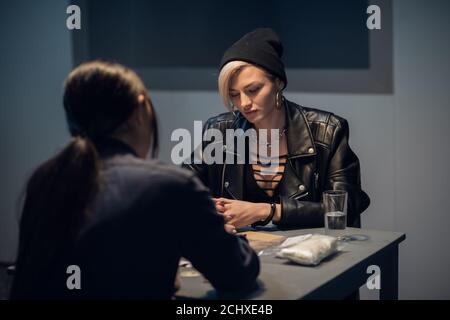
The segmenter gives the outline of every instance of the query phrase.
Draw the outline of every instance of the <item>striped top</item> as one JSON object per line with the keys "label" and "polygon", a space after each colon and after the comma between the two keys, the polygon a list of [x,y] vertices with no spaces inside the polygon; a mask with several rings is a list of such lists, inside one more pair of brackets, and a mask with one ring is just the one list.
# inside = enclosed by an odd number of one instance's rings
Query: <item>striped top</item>
{"label": "striped top", "polygon": [[[271,163],[267,163],[269,159],[265,158],[259,157],[257,163],[251,165],[253,176],[256,183],[262,191],[263,190],[270,198],[274,197],[276,189],[283,177],[285,169],[287,159],[287,155],[282,155],[275,159],[270,159]],[[260,159],[261,159],[268,164],[261,163]]]}

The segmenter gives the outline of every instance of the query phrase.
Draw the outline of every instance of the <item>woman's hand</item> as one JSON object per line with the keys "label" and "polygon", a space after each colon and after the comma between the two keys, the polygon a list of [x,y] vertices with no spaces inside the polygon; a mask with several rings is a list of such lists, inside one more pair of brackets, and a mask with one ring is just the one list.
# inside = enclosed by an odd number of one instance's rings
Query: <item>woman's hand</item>
{"label": "woman's hand", "polygon": [[236,234],[237,232],[235,226],[230,224],[225,223],[224,225],[225,231],[231,234]]}
{"label": "woman's hand", "polygon": [[270,204],[266,203],[254,203],[245,201],[226,199],[228,198],[214,198],[215,205],[218,212],[224,216],[225,224],[232,225],[237,228],[250,225],[255,222],[266,219],[270,213],[271,209]]}
{"label": "woman's hand", "polygon": [[177,274],[175,279],[174,286],[174,292],[176,292],[180,290],[181,286],[181,281],[179,275]]}

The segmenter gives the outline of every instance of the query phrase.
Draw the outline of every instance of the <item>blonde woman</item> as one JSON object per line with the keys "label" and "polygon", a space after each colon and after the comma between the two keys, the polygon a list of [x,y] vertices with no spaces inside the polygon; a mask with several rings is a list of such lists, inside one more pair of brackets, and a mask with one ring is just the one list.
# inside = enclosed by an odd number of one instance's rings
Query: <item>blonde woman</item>
{"label": "blonde woman", "polygon": [[[245,164],[233,163],[196,164],[191,160],[184,166],[197,173],[205,185],[209,187],[215,201],[217,211],[222,214],[228,223],[237,227],[263,225],[271,222],[282,228],[303,228],[324,226],[324,214],[321,202],[321,195],[324,190],[346,190],[348,194],[348,213],[347,222],[349,226],[360,226],[360,214],[369,206],[370,200],[366,193],[361,189],[359,160],[348,144],[349,128],[346,120],[330,112],[304,107],[283,98],[283,90],[288,83],[282,59],[283,46],[273,29],[259,28],[245,35],[228,49],[222,58],[218,82],[220,95],[229,112],[219,115],[208,120],[204,129],[219,129],[226,138],[225,129],[257,130],[257,139],[265,138],[268,142],[269,158],[273,153],[278,156],[271,162],[275,169],[267,173],[263,160],[253,163],[247,160]],[[279,137],[278,150],[272,150],[270,131],[275,129]],[[265,156],[258,153],[259,161]],[[224,152],[235,152],[228,150],[224,147]],[[202,147],[206,147],[209,143],[205,142]],[[245,151],[250,154],[250,147]],[[268,129],[267,133],[260,129]]]}

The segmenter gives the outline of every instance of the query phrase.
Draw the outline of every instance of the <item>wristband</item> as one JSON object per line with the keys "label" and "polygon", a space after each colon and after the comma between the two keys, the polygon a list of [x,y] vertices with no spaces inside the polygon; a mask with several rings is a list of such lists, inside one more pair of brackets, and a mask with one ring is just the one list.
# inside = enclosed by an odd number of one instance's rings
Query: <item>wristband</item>
{"label": "wristband", "polygon": [[270,203],[271,209],[269,216],[265,219],[260,221],[258,221],[252,224],[252,227],[259,226],[264,226],[268,224],[273,218],[275,214],[276,210],[276,204],[274,203]]}

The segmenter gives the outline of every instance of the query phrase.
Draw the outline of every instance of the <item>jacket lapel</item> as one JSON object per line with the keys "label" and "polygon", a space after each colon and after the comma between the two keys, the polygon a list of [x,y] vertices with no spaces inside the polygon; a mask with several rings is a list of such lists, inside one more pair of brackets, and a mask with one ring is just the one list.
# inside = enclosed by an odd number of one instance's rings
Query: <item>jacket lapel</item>
{"label": "jacket lapel", "polygon": [[310,182],[314,170],[313,159],[317,156],[317,152],[312,133],[305,114],[301,106],[286,100],[286,114],[288,126],[287,139],[289,158],[288,160],[289,164],[286,168],[285,172],[287,179],[284,180],[283,187],[285,191],[284,193],[291,198],[300,199],[308,196],[314,186]]}
{"label": "jacket lapel", "polygon": [[307,156],[316,156],[316,151],[312,134],[305,115],[301,106],[295,104],[289,101],[285,100],[286,117],[287,127],[287,142],[289,158],[295,158]]}
{"label": "jacket lapel", "polygon": [[[225,141],[224,154],[224,162],[222,180],[222,196],[226,196],[227,192],[230,197],[237,200],[243,200],[243,194],[244,174],[245,164],[239,164],[237,160],[243,156],[245,160],[245,154],[238,154],[236,150],[229,150],[226,145],[226,133],[223,141]],[[230,129],[237,130],[241,128],[244,132],[252,126],[240,113],[236,113],[236,118],[232,125]],[[227,154],[233,153],[234,160],[232,164],[226,164],[226,158]],[[248,144],[246,140],[245,150],[247,150]]]}

